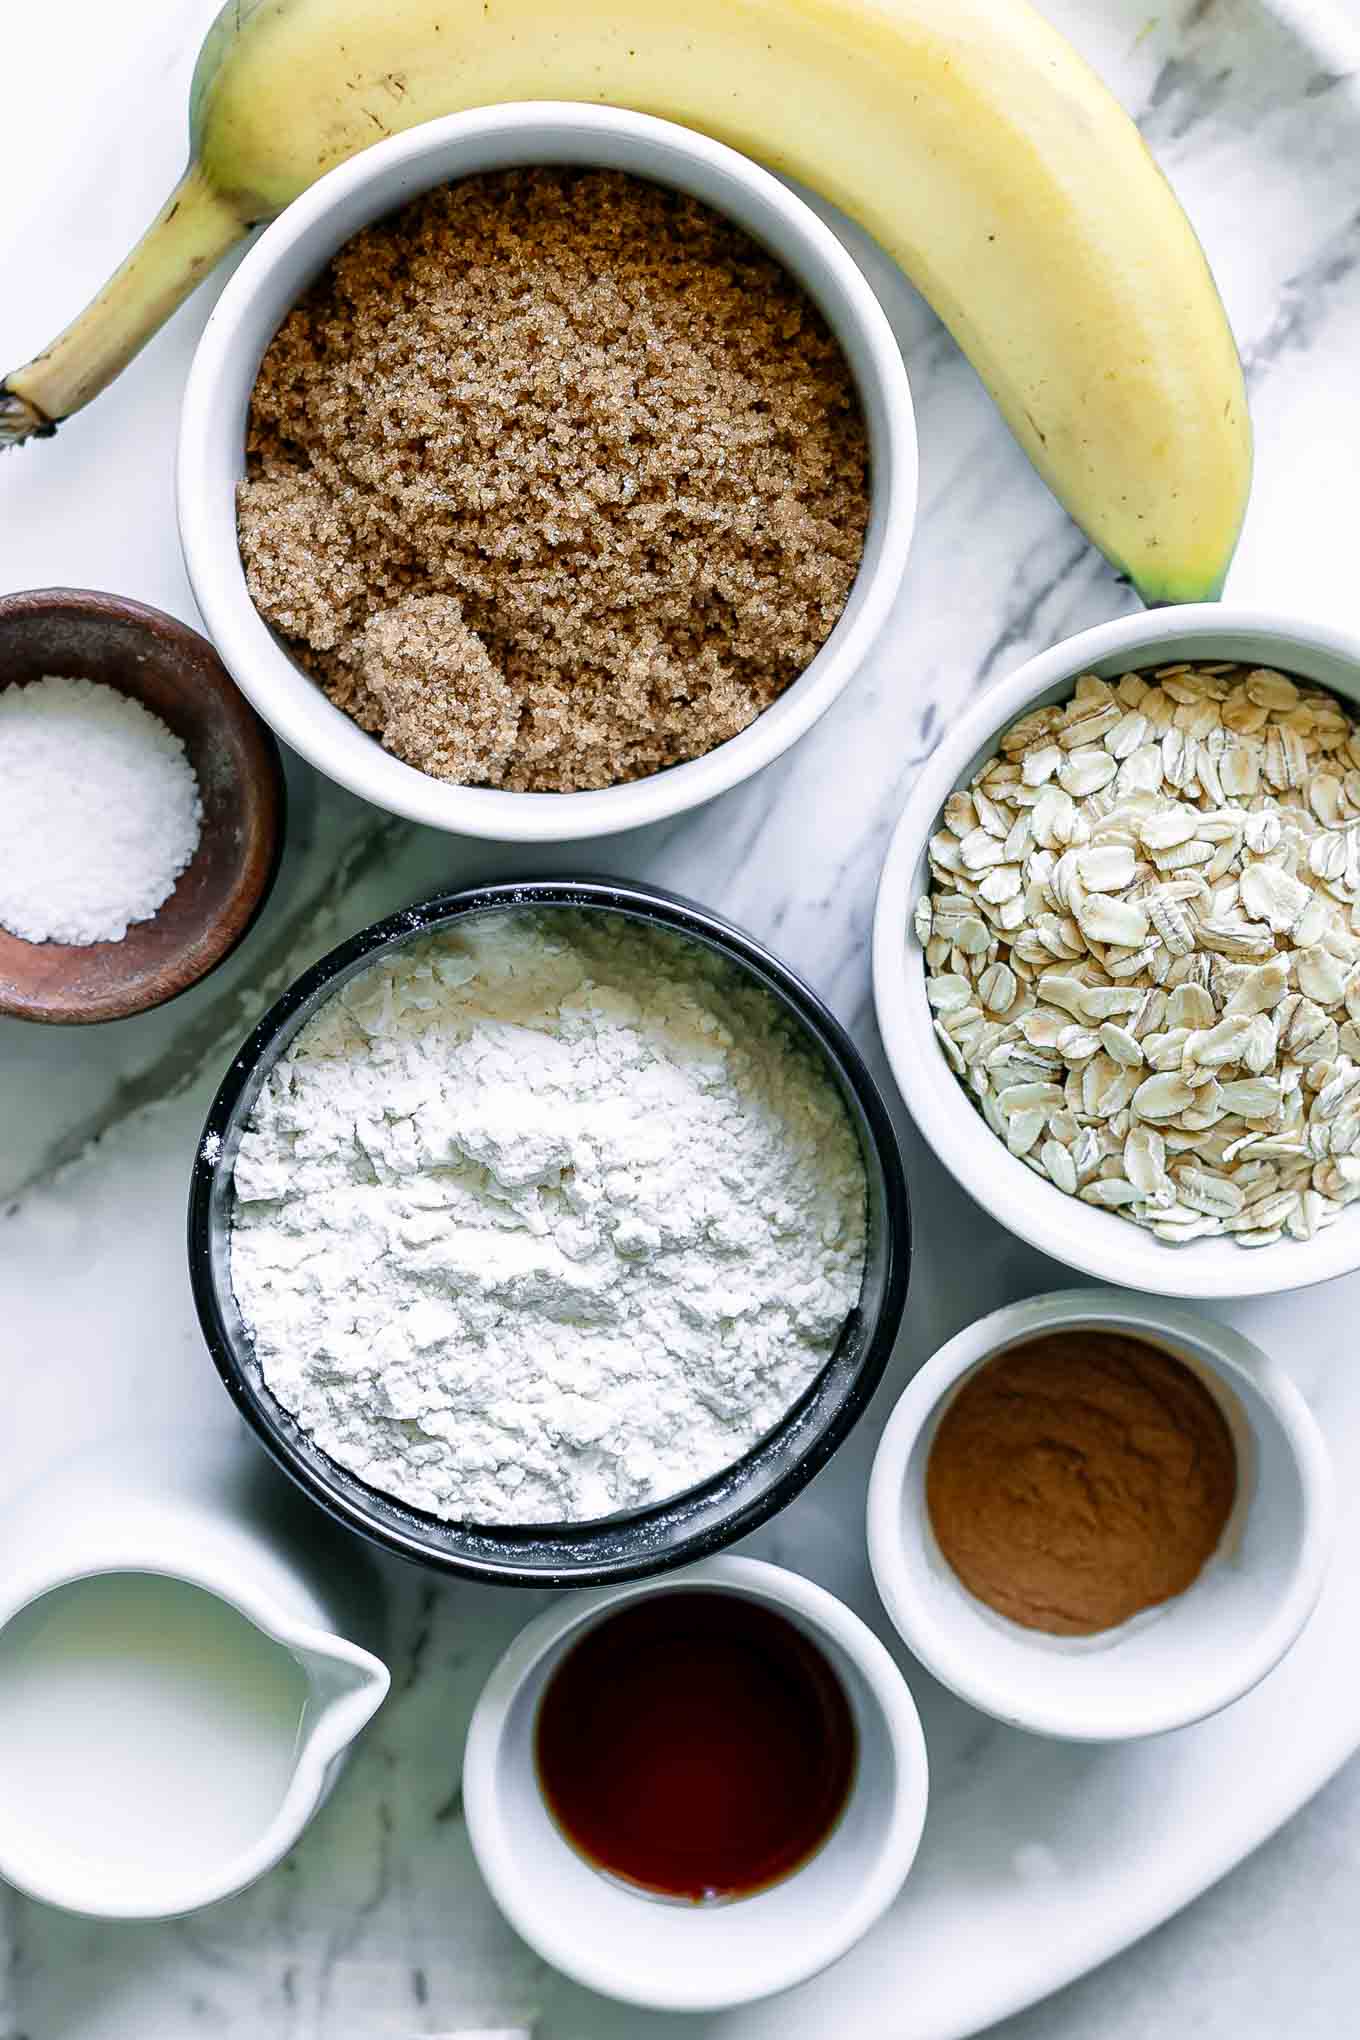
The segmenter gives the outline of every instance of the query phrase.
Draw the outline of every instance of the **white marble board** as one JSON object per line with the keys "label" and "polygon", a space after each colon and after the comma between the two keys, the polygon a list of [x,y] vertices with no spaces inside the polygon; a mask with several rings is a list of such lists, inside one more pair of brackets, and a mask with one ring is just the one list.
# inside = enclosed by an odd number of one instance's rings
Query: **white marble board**
{"label": "white marble board", "polygon": [[[386,1567],[396,1691],[343,1787],[291,1860],[243,1898],[181,1924],[101,1927],[0,1894],[0,2040],[181,2040],[223,2032],[264,2040],[354,2040],[445,2031],[485,2014],[540,2010],[544,2040],[681,2040],[956,2040],[1063,1983],[1142,1933],[1228,1868],[1301,1803],[1360,1741],[1360,1377],[1346,1351],[1360,1296],[1360,1276],[1305,1295],[1226,1308],[1223,1314],[1292,1363],[1334,1446],[1344,1499],[1339,1562],[1317,1617],[1293,1656],[1252,1697],[1212,1723],[1138,1748],[1075,1750],[1003,1730],[964,1708],[903,1659],[926,1720],[934,1778],[927,1840],[910,1886],[889,1918],[834,1972],[769,2006],[688,2022],[611,2007],[546,1972],[498,1919],[473,1869],[458,1811],[463,1725],[487,1667],[539,1598],[449,1585],[395,1564]],[[867,935],[878,862],[905,793],[942,720],[987,680],[1063,634],[1134,606],[1034,478],[961,359],[889,263],[849,235],[890,306],[917,393],[923,453],[922,521],[898,614],[871,666],[809,740],[756,782],[672,826],[563,852],[498,850],[394,824],[294,766],[289,858],[267,917],[219,976],[161,1013],[93,1031],[0,1026],[0,1502],[73,1448],[149,1421],[236,1427],[196,1330],[184,1268],[182,1225],[188,1155],[215,1084],[241,1034],[292,975],[364,922],[426,891],[493,875],[600,870],[659,880],[720,908],[772,943],[825,993],[880,1067],[869,1004]],[[1206,240],[1249,364],[1259,446],[1258,484],[1229,597],[1358,623],[1353,503],[1360,452],[1359,70],[1356,14],[1254,0],[1049,0],[1049,9],[1133,107]],[[0,354],[15,362],[49,338],[150,217],[180,164],[187,79],[213,0],[53,0],[5,13],[5,120],[0,125]],[[111,587],[194,618],[175,539],[170,468],[178,398],[210,286],[88,415],[0,466],[0,589],[58,583]],[[984,1308],[1067,1279],[982,1218],[926,1155],[899,1113],[919,1228],[910,1308],[888,1385],[834,1465],[750,1547],[820,1578],[885,1631],[867,1577],[860,1517],[866,1468],[895,1389],[936,1345]]]}

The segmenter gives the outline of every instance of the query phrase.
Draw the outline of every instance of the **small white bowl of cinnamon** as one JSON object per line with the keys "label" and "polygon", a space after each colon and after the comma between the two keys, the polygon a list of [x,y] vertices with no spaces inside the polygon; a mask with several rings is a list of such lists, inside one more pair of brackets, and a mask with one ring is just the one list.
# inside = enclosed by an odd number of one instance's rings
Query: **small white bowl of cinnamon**
{"label": "small white bowl of cinnamon", "polygon": [[868,1543],[875,1581],[893,1625],[926,1668],[964,1700],[1010,1725],[1057,1738],[1094,1742],[1136,1738],[1186,1726],[1234,1702],[1264,1678],[1296,1640],[1316,1605],[1330,1560],[1335,1509],[1330,1461],[1318,1427],[1290,1376],[1232,1329],[1179,1307],[1121,1290],[1054,1292],[1003,1308],[961,1331],[925,1364],[897,1404],[877,1452],[868,1497]]}

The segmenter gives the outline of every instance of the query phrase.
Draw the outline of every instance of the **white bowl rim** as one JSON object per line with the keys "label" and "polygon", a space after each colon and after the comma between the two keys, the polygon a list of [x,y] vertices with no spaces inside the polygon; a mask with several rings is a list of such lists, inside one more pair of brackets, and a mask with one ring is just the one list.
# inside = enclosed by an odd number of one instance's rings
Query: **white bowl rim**
{"label": "white bowl rim", "polygon": [[[269,225],[228,280],[205,326],[190,368],[181,411],[176,474],[180,536],[188,578],[208,633],[243,693],[280,738],[325,775],[389,812],[444,830],[499,841],[550,842],[584,840],[675,817],[744,781],[793,745],[829,708],[859,669],[882,630],[900,587],[915,518],[918,487],[917,434],[906,368],[886,314],[864,274],[830,229],[797,194],[740,152],[676,123],[602,104],[547,101],[503,103],[444,116],[374,144],[325,174]],[[396,167],[436,166],[425,190],[439,181],[437,161],[455,142],[565,128],[583,136],[620,137],[702,165],[733,187],[746,187],[808,247],[834,282],[840,314],[857,331],[881,393],[887,454],[870,480],[871,496],[884,504],[880,553],[851,619],[839,621],[812,663],[748,728],[703,756],[617,787],[569,794],[537,794],[451,786],[378,750],[387,765],[403,767],[379,799],[366,771],[330,761],[323,717],[278,700],[247,626],[259,623],[235,554],[224,562],[209,517],[210,421],[236,376],[237,330],[259,287],[306,233],[358,188]],[[318,690],[317,705],[337,713]],[[293,664],[276,643],[276,659]]]}
{"label": "white bowl rim", "polygon": [[[1132,1290],[1090,1287],[1049,1292],[1002,1307],[968,1325],[936,1351],[911,1381],[890,1414],[871,1469],[865,1513],[870,1566],[881,1599],[895,1629],[924,1667],[961,1699],[1008,1724],[1049,1738],[1101,1744],[1163,1733],[1205,1718],[1245,1695],[1271,1671],[1300,1635],[1319,1599],[1332,1556],[1337,1511],[1332,1463],[1320,1429],[1294,1380],[1277,1361],[1234,1329],[1194,1311]],[[1259,1632],[1252,1646],[1225,1662],[1219,1696],[1208,1705],[1178,1706],[1174,1694],[1127,1706],[1122,1715],[1104,1715],[1098,1728],[1058,1700],[1043,1701],[988,1682],[914,1589],[902,1555],[902,1500],[910,1456],[924,1428],[956,1382],[987,1356],[1037,1332],[1094,1323],[1161,1337],[1195,1356],[1232,1387],[1235,1379],[1246,1379],[1272,1414],[1298,1471],[1304,1525],[1297,1564],[1273,1617]],[[1036,1643],[1052,1680],[1056,1660],[1044,1644]]]}
{"label": "white bowl rim", "polygon": [[[1128,654],[1130,667],[1157,664],[1159,644],[1183,637],[1204,640],[1203,657],[1212,657],[1214,640],[1253,635],[1281,640],[1280,667],[1290,668],[1290,644],[1351,664],[1356,670],[1355,711],[1360,717],[1360,636],[1277,611],[1205,603],[1131,615],[1070,636],[985,689],[946,730],[917,778],[890,841],[879,881],[872,938],[872,977],[879,1030],[897,1086],[920,1133],[963,1189],[1000,1224],[1060,1263],[1110,1283],[1138,1288],[1154,1295],[1206,1298],[1277,1294],[1323,1282],[1360,1267],[1360,1228],[1353,1213],[1307,1243],[1290,1242],[1251,1252],[1219,1239],[1176,1246],[1156,1240],[1117,1215],[1096,1210],[1052,1187],[1006,1152],[944,1061],[925,1015],[923,957],[909,940],[913,875],[945,801],[972,760],[1040,695],[1097,664]],[[971,1127],[987,1135],[985,1143],[974,1142],[962,1130]]]}
{"label": "white bowl rim", "polygon": [[[522,1938],[563,1973],[608,1997],[637,2006],[670,2011],[714,2012],[768,1997],[818,1974],[848,1951],[887,1910],[911,1871],[924,1827],[930,1785],[924,1733],[910,1688],[887,1648],[856,1613],[815,1581],[767,1561],[721,1554],[673,1574],[579,1593],[558,1601],[520,1631],[491,1673],[474,1708],[465,1746],[463,1780],[465,1817],[477,1864],[498,1906]],[[881,1714],[894,1753],[897,1789],[886,1835],[853,1903],[838,1918],[836,1931],[784,1945],[761,1961],[753,1956],[741,1989],[716,1992],[698,1963],[687,1987],[668,1989],[643,1984],[624,1961],[561,1932],[547,1908],[537,1906],[502,1839],[497,1780],[500,1743],[512,1704],[560,1639],[631,1599],[709,1585],[791,1611],[832,1640],[856,1666]]]}

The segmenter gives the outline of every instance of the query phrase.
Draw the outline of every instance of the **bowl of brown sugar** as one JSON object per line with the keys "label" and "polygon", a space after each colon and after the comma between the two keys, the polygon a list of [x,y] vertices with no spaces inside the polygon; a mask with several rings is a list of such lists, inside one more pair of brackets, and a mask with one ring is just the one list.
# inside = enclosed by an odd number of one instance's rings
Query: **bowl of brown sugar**
{"label": "bowl of brown sugar", "polygon": [[1124,1291],[1087,1289],[1049,1294],[1006,1307],[960,1332],[925,1364],[892,1412],[875,1460],[868,1498],[868,1540],[874,1578],[894,1627],[930,1671],[964,1699],[1012,1725],[1067,1740],[1114,1741],[1163,1732],[1211,1715],[1254,1687],[1294,1643],[1316,1605],[1330,1557],[1334,1504],[1327,1448],[1297,1386],[1276,1363],[1229,1328],[1174,1305]]}
{"label": "bowl of brown sugar", "polygon": [[390,811],[462,834],[525,841],[587,838],[675,815],[740,782],[794,743],[832,704],[878,637],[899,586],[914,516],[917,447],[902,355],[868,282],[828,227],[772,175],[721,145],[668,123],[602,106],[533,104],[455,114],[379,144],[322,178],[264,234],[228,284],[202,338],[186,391],[179,452],[179,513],[188,574],[216,646],[243,691],[279,736],[329,776]]}

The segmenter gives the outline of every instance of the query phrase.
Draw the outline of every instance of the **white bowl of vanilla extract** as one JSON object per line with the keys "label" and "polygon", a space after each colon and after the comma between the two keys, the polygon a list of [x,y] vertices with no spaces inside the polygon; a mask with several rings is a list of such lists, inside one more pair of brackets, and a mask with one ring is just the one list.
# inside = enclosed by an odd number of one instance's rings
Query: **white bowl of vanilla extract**
{"label": "white bowl of vanilla extract", "polygon": [[708,2013],[769,1996],[811,1977],[841,1957],[889,1908],[911,1869],[924,1825],[928,1792],[927,1754],[915,1704],[894,1659],[859,1617],[814,1582],[760,1560],[720,1556],[664,1578],[576,1595],[552,1607],[519,1635],[493,1672],[472,1715],[462,1782],[469,1835],[482,1875],[509,1922],[550,1963],[595,1991],[645,2008]]}

